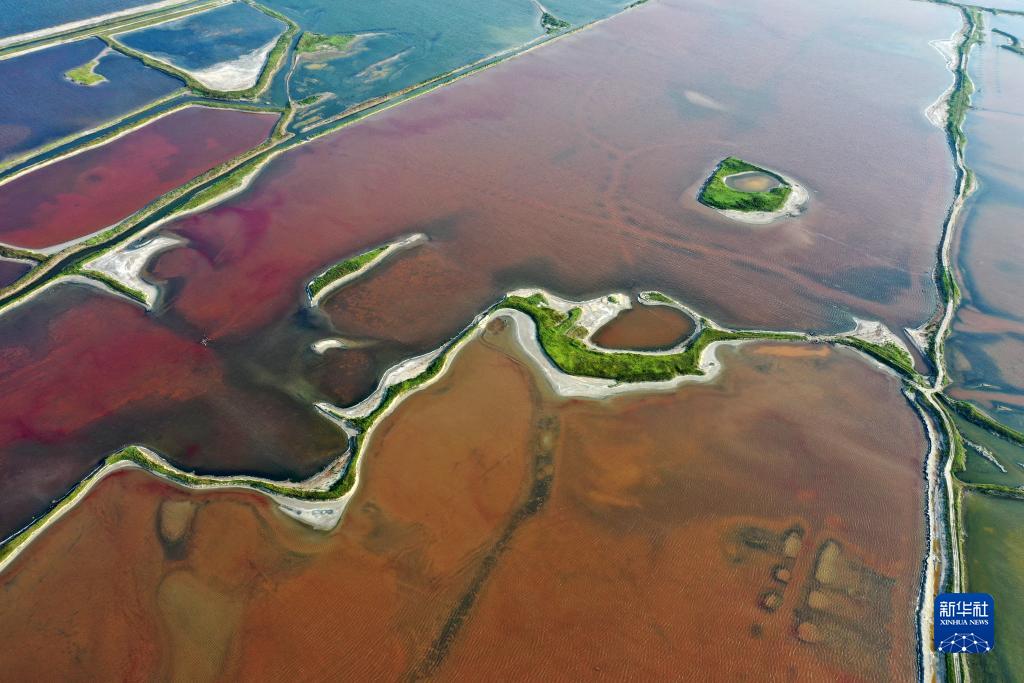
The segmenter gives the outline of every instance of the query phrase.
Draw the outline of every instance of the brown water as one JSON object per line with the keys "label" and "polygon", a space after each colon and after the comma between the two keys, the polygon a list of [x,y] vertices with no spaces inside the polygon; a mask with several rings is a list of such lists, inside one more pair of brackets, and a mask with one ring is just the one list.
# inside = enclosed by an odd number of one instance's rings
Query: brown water
{"label": "brown water", "polygon": [[732,681],[741,678],[827,680],[905,679],[913,674],[914,608],[922,542],[920,469],[925,448],[922,430],[893,377],[873,371],[853,353],[816,346],[760,346],[722,353],[726,368],[719,381],[666,394],[601,402],[556,400],[532,376],[499,323],[460,354],[447,376],[404,402],[372,437],[358,490],[341,527],[330,534],[315,533],[284,517],[256,494],[182,493],[141,473],[120,473],[107,480],[21,556],[3,576],[0,666],[15,679],[214,677],[393,679],[411,674],[477,679],[501,672],[510,678],[675,677],[683,670]]}
{"label": "brown water", "polygon": [[781,184],[778,178],[770,174],[754,171],[750,171],[731,175],[724,178],[724,182],[728,187],[745,192],[765,192],[780,186]]}
{"label": "brown water", "polygon": [[688,337],[695,329],[693,320],[675,308],[664,306],[634,305],[603,326],[593,335],[592,340],[596,345],[611,349],[652,350],[668,348],[676,345]]}

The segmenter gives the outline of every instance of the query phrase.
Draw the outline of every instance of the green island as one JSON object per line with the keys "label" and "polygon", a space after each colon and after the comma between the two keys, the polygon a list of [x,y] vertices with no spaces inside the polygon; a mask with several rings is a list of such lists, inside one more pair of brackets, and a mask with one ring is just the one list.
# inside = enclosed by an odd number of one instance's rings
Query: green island
{"label": "green island", "polygon": [[308,53],[324,51],[344,51],[352,42],[356,36],[349,34],[324,34],[306,31],[308,32],[303,32],[296,46],[297,53]]}
{"label": "green island", "polygon": [[361,269],[383,253],[388,246],[381,246],[335,264],[313,279],[307,286],[307,294],[312,300],[319,293],[336,281]]}
{"label": "green island", "polygon": [[543,295],[538,293],[529,297],[509,296],[499,306],[518,310],[530,316],[537,325],[539,341],[546,354],[560,370],[571,375],[609,379],[621,382],[665,381],[681,375],[704,375],[698,364],[703,351],[710,343],[718,341],[752,339],[798,340],[803,335],[755,331],[729,331],[705,326],[685,350],[671,354],[645,354],[625,352],[603,352],[587,346],[580,340],[587,335],[587,330],[575,324],[581,312],[577,307],[565,314],[550,308]]}
{"label": "green island", "polygon": [[99,59],[97,58],[78,67],[66,71],[64,75],[69,80],[79,85],[86,86],[95,86],[108,81],[105,77],[95,72],[95,68],[99,65]]}
{"label": "green island", "polygon": [[[722,160],[701,189],[698,198],[701,203],[716,209],[749,212],[771,212],[779,210],[787,200],[792,190],[791,186],[782,178],[776,174],[735,157],[730,156]],[[766,191],[758,192],[743,191],[729,186],[726,182],[727,178],[742,173],[752,173],[763,174],[778,181],[779,186]]]}
{"label": "green island", "polygon": [[572,27],[570,23],[555,16],[546,11],[544,11],[541,18],[541,24],[546,33],[553,34]]}

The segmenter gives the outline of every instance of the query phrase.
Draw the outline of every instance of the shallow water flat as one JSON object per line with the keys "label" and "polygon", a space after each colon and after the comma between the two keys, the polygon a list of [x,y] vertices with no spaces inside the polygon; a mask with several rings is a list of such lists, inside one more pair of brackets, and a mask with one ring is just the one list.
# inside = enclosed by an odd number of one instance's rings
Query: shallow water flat
{"label": "shallow water flat", "polygon": [[[409,232],[424,231],[434,240],[328,299],[322,307],[344,333],[401,344],[404,351],[423,351],[446,339],[505,290],[521,285],[544,285],[570,295],[597,294],[627,286],[653,287],[675,294],[723,322],[783,328],[840,329],[850,326],[845,310],[886,321],[895,329],[921,322],[933,311],[932,258],[952,182],[944,136],[921,112],[946,86],[950,76],[926,40],[953,32],[957,14],[925,4],[864,6],[875,18],[851,24],[838,6],[777,5],[725,15],[707,7],[657,2],[363,122],[276,160],[245,196],[168,228],[200,245],[167,253],[154,264],[154,272],[184,282],[170,306],[181,316],[222,336],[246,335],[290,311],[303,284],[326,264]],[[717,160],[731,153],[792,173],[814,191],[807,214],[759,230],[731,221],[696,203],[695,192]],[[774,20],[785,41],[757,29],[734,43],[711,47],[711,36],[735,36],[735,23]],[[778,57],[799,71],[782,80],[760,56],[797,44],[802,54]],[[895,53],[866,38],[879,33],[918,36]],[[699,67],[727,53],[728,86]],[[207,267],[212,243],[222,257],[215,268]],[[849,78],[847,64],[864,64],[857,80]],[[917,171],[905,173],[906,158]]]}
{"label": "shallow water flat", "polygon": [[704,679],[896,680],[912,676],[916,666],[914,620],[921,539],[919,470],[925,448],[921,430],[894,379],[868,372],[850,353],[798,357],[748,351],[723,353],[726,372],[714,385],[684,388],[670,395],[569,402],[555,411],[559,426],[550,496],[539,513],[521,527],[482,590],[461,632],[436,670],[441,678],[475,677],[498,662],[510,677],[586,678],[590,677],[670,679],[684,668]]}
{"label": "shallow water flat", "polygon": [[191,107],[171,114],[111,142],[41,168],[0,186],[0,242],[28,248],[45,248],[81,237],[113,225],[164,193],[263,141],[273,128],[277,115]]}
{"label": "shallow water flat", "polygon": [[[542,36],[541,11],[537,4],[518,0],[493,0],[484,4],[468,0],[451,0],[442,5],[405,2],[401,0],[380,0],[371,3],[357,2],[340,3],[329,0],[269,0],[268,5],[293,17],[307,30],[329,34],[358,35],[357,41],[342,53],[332,52],[304,56],[299,60],[291,84],[292,95],[297,100],[326,93],[331,96],[302,109],[297,120],[300,129],[308,123],[340,113],[354,104],[405,88],[505,50],[514,48]],[[577,0],[571,4],[582,10],[572,17],[580,23],[612,14],[626,5],[625,1]]]}
{"label": "shallow water flat", "polygon": [[0,287],[6,286],[14,282],[26,273],[27,273],[31,266],[28,262],[0,259]]}

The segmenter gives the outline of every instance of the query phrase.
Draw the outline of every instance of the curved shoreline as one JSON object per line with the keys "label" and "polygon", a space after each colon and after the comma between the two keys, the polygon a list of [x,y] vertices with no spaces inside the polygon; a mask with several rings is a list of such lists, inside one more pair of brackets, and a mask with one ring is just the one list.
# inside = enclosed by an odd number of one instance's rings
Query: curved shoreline
{"label": "curved shoreline", "polygon": [[318,275],[306,285],[309,307],[317,307],[324,298],[353,281],[359,278],[394,253],[412,248],[429,240],[428,236],[423,233],[415,233],[402,238],[385,244],[375,256],[351,272],[345,274],[333,280],[316,290],[316,294],[309,294],[314,282],[323,277],[327,276],[332,268],[352,259],[344,260],[330,267]]}
{"label": "curved shoreline", "polygon": [[[724,367],[718,356],[718,349],[763,341],[787,341],[843,345],[843,336],[819,337],[805,334],[723,328],[665,295],[665,305],[673,305],[702,321],[708,331],[745,336],[713,340],[699,347],[695,368],[661,381],[624,381],[613,378],[573,375],[559,367],[542,345],[540,324],[532,315],[506,304],[526,292],[555,301],[555,306],[574,310],[589,309],[588,322],[600,322],[611,309],[601,305],[608,297],[573,303],[542,290],[518,290],[477,315],[462,332],[433,351],[405,360],[388,370],[369,397],[345,409],[321,402],[314,408],[337,425],[349,443],[349,449],[314,475],[300,482],[278,481],[244,474],[228,475],[198,475],[182,470],[145,446],[130,445],[107,457],[101,465],[49,511],[4,541],[0,549],[0,573],[9,565],[32,540],[75,504],[104,476],[129,466],[136,466],[177,485],[196,490],[236,489],[257,492],[270,497],[284,513],[319,530],[331,530],[341,521],[347,505],[359,485],[362,461],[378,425],[411,395],[446,375],[460,349],[496,318],[505,317],[515,326],[516,338],[528,359],[535,365],[554,391],[561,396],[597,400],[627,393],[671,391],[685,384],[713,382]],[[870,364],[906,380],[902,374],[861,350]],[[669,357],[671,350],[643,355]],[[597,349],[596,353],[612,356],[618,353]],[[85,279],[89,285],[105,286],[99,282]],[[696,335],[689,343],[697,345],[700,337]],[[597,328],[585,328],[589,335]]]}

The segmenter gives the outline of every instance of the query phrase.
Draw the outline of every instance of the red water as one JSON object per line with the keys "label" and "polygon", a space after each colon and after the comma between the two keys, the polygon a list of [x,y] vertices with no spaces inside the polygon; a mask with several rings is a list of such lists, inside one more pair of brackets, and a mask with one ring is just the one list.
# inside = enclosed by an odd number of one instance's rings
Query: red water
{"label": "red water", "polygon": [[26,174],[0,187],[0,242],[30,248],[43,248],[69,241],[105,228],[124,218],[164,193],[264,140],[275,124],[277,115],[198,107],[190,107],[157,120],[114,141]]}
{"label": "red water", "polygon": [[[895,328],[929,317],[935,301],[931,274],[941,221],[951,195],[952,173],[943,132],[929,125],[921,112],[946,86],[950,76],[926,40],[946,36],[958,25],[955,13],[925,5],[869,4],[855,22],[843,8],[772,3],[730,11],[660,1],[374,117],[278,160],[243,198],[173,226],[195,243],[161,257],[154,272],[186,280],[172,306],[177,313],[216,337],[248,334],[287,313],[307,279],[323,265],[410,231],[426,231],[434,240],[382,276],[351,287],[328,302],[324,308],[345,331],[430,346],[454,331],[511,285],[549,285],[567,294],[600,293],[627,282],[664,289],[729,322],[785,328],[845,327],[837,308],[885,320]],[[695,202],[695,191],[718,160],[731,153],[792,175],[813,192],[806,215],[761,228],[732,222]],[[726,111],[691,104],[704,96]],[[881,47],[898,35],[901,52]]]}

